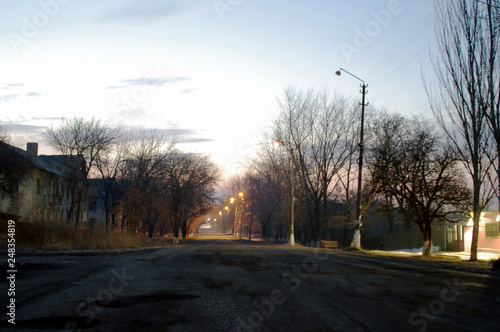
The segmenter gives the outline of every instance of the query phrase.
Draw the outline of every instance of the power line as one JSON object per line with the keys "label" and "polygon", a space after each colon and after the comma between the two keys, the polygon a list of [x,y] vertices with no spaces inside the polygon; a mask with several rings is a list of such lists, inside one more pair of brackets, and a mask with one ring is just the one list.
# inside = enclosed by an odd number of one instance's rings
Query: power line
{"label": "power line", "polygon": [[433,45],[438,41],[436,40],[424,49],[408,60],[401,65],[397,68],[382,78],[375,82],[370,85],[372,86],[376,84],[379,83],[387,78],[393,74],[398,71],[407,64],[416,58],[424,52],[428,50]]}
{"label": "power line", "polygon": [[[393,53],[382,62],[382,64],[377,67],[377,69],[368,76],[367,80],[375,79],[384,71],[408,48],[425,29],[429,24],[428,20],[434,16],[435,10],[429,15],[428,15],[418,27],[409,35]],[[390,60],[392,63],[387,64]]]}

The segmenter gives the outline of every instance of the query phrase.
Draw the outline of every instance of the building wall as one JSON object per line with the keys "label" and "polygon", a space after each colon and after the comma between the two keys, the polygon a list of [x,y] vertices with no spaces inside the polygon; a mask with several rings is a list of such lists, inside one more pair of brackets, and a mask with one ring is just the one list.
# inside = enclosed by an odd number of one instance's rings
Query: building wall
{"label": "building wall", "polygon": [[104,202],[100,196],[90,196],[89,200],[89,204],[88,219],[90,228],[105,228],[105,218],[106,218]]}
{"label": "building wall", "polygon": [[[498,213],[487,212],[482,214],[480,221],[478,241],[478,249],[489,249],[500,250],[500,236],[487,236],[486,231],[486,224],[494,223],[499,224],[498,218]],[[471,219],[465,228],[464,242],[465,251],[471,251],[471,246],[473,231],[473,225]],[[500,229],[500,224],[496,227]]]}
{"label": "building wall", "polygon": [[[66,215],[70,207],[71,202],[70,181],[66,178],[36,169],[37,170],[27,170],[22,181],[20,181],[18,192],[15,194],[16,200],[5,198],[1,205],[2,210],[12,214],[19,215],[23,221],[30,222],[37,222],[41,221],[50,222],[62,222],[66,220]],[[86,211],[86,205],[82,208]]]}

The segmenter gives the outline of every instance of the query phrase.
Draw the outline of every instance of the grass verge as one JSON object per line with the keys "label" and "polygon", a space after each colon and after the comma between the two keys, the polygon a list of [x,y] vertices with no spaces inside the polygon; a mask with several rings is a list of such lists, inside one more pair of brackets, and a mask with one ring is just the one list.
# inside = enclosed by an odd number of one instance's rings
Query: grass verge
{"label": "grass verge", "polygon": [[[17,222],[15,226],[15,240],[17,250],[51,250],[55,251],[70,250],[101,250],[116,249],[137,248],[149,245],[135,235],[123,233],[119,231],[107,232],[99,230],[83,229],[76,229],[72,226],[68,226],[59,224],[39,223],[31,223]],[[7,248],[7,221],[0,221],[0,243],[3,248]]]}

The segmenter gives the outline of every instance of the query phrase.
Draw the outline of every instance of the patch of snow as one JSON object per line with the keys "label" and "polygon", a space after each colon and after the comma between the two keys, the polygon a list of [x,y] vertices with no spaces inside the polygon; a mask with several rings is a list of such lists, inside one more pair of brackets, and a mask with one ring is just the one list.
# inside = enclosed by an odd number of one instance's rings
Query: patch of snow
{"label": "patch of snow", "polygon": [[[422,253],[423,251],[423,247],[419,248],[407,249],[402,249],[396,250],[394,251],[403,252],[418,253]],[[435,253],[441,251],[441,248],[438,246],[432,246],[431,251],[433,253]]]}

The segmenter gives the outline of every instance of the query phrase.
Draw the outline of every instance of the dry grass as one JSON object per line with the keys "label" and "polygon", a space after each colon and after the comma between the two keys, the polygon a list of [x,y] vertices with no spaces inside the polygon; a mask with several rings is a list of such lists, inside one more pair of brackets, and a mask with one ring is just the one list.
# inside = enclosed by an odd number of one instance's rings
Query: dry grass
{"label": "dry grass", "polygon": [[[57,251],[68,250],[105,250],[116,249],[137,248],[152,245],[134,235],[117,232],[111,232],[107,233],[104,231],[85,229],[75,230],[74,227],[59,224],[39,223],[27,223],[17,222],[15,237],[17,250],[36,250],[40,249]],[[2,247],[7,248],[7,221],[0,221],[0,243]]]}

